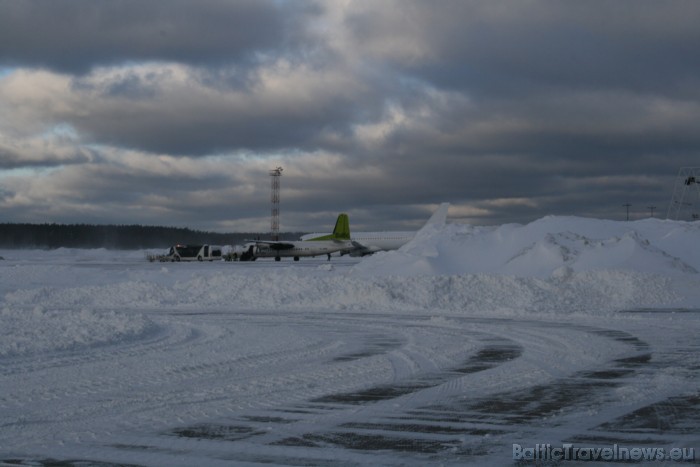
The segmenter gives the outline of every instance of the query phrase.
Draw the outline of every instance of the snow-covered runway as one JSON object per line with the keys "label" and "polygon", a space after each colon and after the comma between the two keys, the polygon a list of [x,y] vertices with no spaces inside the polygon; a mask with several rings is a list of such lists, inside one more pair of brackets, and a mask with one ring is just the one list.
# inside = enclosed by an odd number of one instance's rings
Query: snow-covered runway
{"label": "snow-covered runway", "polygon": [[[260,312],[148,313],[156,329],[128,342],[45,356],[6,359],[2,368],[3,459],[83,460],[133,464],[185,465],[242,462],[321,464],[343,460],[350,463],[509,462],[512,444],[553,443],[693,446],[698,440],[700,399],[697,386],[698,344],[692,329],[698,324],[698,313],[633,313],[627,318],[586,323],[531,319],[465,318],[385,314]],[[674,340],[653,338],[658,332]]]}
{"label": "snow-covered runway", "polygon": [[[680,274],[644,275],[623,269],[577,272],[575,263],[564,276],[557,265],[551,277],[541,277],[542,264],[537,265],[538,277],[491,274],[410,274],[387,276],[367,273],[367,267],[382,257],[288,262],[147,264],[142,252],[63,250],[20,252],[3,250],[0,265],[0,462],[8,465],[66,463],[156,465],[231,465],[268,463],[293,465],[442,464],[504,465],[512,462],[513,445],[642,446],[700,448],[700,340],[700,311],[692,306],[697,273],[687,271]],[[611,297],[609,307],[602,298],[608,289],[621,288],[625,298]],[[384,254],[383,268],[397,259]],[[398,260],[407,265],[406,250]],[[668,252],[658,256],[668,264]]]}

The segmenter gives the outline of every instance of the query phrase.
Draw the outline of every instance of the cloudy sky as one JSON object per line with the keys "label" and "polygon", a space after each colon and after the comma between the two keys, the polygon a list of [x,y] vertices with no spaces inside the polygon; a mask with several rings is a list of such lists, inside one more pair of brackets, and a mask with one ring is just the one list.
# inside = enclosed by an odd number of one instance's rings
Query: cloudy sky
{"label": "cloudy sky", "polygon": [[451,202],[450,218],[479,225],[530,221],[549,214],[625,219],[624,203],[630,203],[632,218],[647,217],[651,206],[664,218],[679,167],[700,165],[700,2],[689,0],[546,1],[276,0],[218,1],[0,0],[0,222],[104,223],[166,225],[217,231],[267,231],[270,224],[270,170],[281,165],[281,230],[329,230],[338,212],[348,212],[354,229],[405,229],[419,227],[441,201]]}

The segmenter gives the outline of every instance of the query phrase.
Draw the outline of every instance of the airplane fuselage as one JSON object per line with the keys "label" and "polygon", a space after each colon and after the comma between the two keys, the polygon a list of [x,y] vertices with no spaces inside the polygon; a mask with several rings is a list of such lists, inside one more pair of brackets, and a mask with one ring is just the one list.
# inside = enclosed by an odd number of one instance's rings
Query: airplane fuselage
{"label": "airplane fuselage", "polygon": [[416,232],[410,231],[397,231],[395,232],[359,232],[355,234],[351,234],[351,240],[361,244],[371,251],[384,251],[397,249],[404,245],[414,238]]}
{"label": "airplane fuselage", "polygon": [[327,255],[341,251],[346,251],[354,248],[350,242],[332,241],[296,241],[292,242],[286,242],[282,245],[259,243],[246,246],[248,250],[252,245],[254,257],[259,258],[274,258],[291,257],[296,260],[301,257],[311,257]]}
{"label": "airplane fuselage", "polygon": [[[383,232],[363,232],[351,233],[350,237],[353,244],[354,248],[344,251],[352,256],[360,256],[382,251],[396,250],[413,239],[416,233],[415,231],[387,231]],[[307,234],[301,237],[302,240],[312,239],[327,234],[319,233]]]}

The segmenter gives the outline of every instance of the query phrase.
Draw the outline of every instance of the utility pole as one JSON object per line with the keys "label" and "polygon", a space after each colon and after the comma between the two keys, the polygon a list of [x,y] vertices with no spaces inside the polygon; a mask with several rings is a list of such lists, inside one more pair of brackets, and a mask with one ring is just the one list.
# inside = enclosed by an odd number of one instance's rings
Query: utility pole
{"label": "utility pole", "polygon": [[280,178],[283,170],[282,167],[276,167],[278,168],[268,171],[271,178],[271,234],[272,240],[279,240],[279,220],[280,186]]}
{"label": "utility pole", "polygon": [[629,221],[629,209],[631,206],[631,204],[630,203],[626,203],[622,205],[622,206],[626,208],[626,220]]}
{"label": "utility pole", "polygon": [[654,218],[654,211],[656,208],[656,206],[650,206],[646,207],[650,210],[650,217],[653,218]]}

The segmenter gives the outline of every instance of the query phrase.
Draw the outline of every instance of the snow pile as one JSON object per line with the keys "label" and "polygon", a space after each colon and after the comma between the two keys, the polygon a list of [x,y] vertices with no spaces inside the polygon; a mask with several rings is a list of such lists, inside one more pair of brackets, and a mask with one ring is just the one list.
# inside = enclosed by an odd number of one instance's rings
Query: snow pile
{"label": "snow pile", "polygon": [[117,313],[112,311],[100,312],[86,309],[76,310],[47,310],[39,305],[30,310],[10,307],[0,308],[0,357],[45,353],[60,350],[73,350],[113,343],[121,343],[142,337],[156,328],[150,320],[136,314]]}
{"label": "snow pile", "polygon": [[667,276],[694,274],[700,269],[700,253],[697,246],[700,241],[700,223],[665,221],[652,219],[634,222],[623,222],[567,217],[550,216],[526,225],[509,224],[496,227],[475,227],[467,225],[448,224],[440,227],[428,226],[419,232],[413,240],[399,250],[375,255],[355,267],[353,273],[358,276],[470,274],[488,273],[520,277],[559,278],[575,273],[590,271],[626,271]]}
{"label": "snow pile", "polygon": [[597,314],[628,308],[662,306],[675,303],[677,296],[672,292],[672,279],[627,271],[589,271],[577,273],[561,268],[549,279],[498,274],[482,274],[357,277],[357,272],[329,271],[322,266],[317,269],[281,265],[278,270],[258,269],[253,264],[225,264],[223,268],[182,268],[187,274],[171,274],[162,270],[154,271],[149,281],[118,281],[101,285],[80,285],[73,287],[41,287],[14,291],[5,294],[5,303],[16,306],[28,303],[45,307],[54,306],[70,309],[86,309],[183,310],[218,309],[223,310],[266,310],[273,309],[346,311],[350,310],[431,313],[438,310],[464,314],[495,313],[510,315],[529,313],[566,313],[581,312]]}
{"label": "snow pile", "polygon": [[[413,240],[397,251],[383,252],[367,258],[352,268],[350,275],[380,281],[384,278],[394,278],[398,295],[411,295],[421,307],[430,304],[416,296],[429,284],[435,287],[433,306],[443,306],[449,309],[558,312],[585,311],[591,313],[642,307],[698,306],[700,258],[700,224],[652,219],[633,222],[623,222],[572,217],[549,216],[526,225],[510,224],[494,227],[478,227],[457,224],[427,225]],[[440,276],[452,276],[452,286],[447,287],[440,281]],[[401,278],[411,277],[411,287],[404,287]]]}

